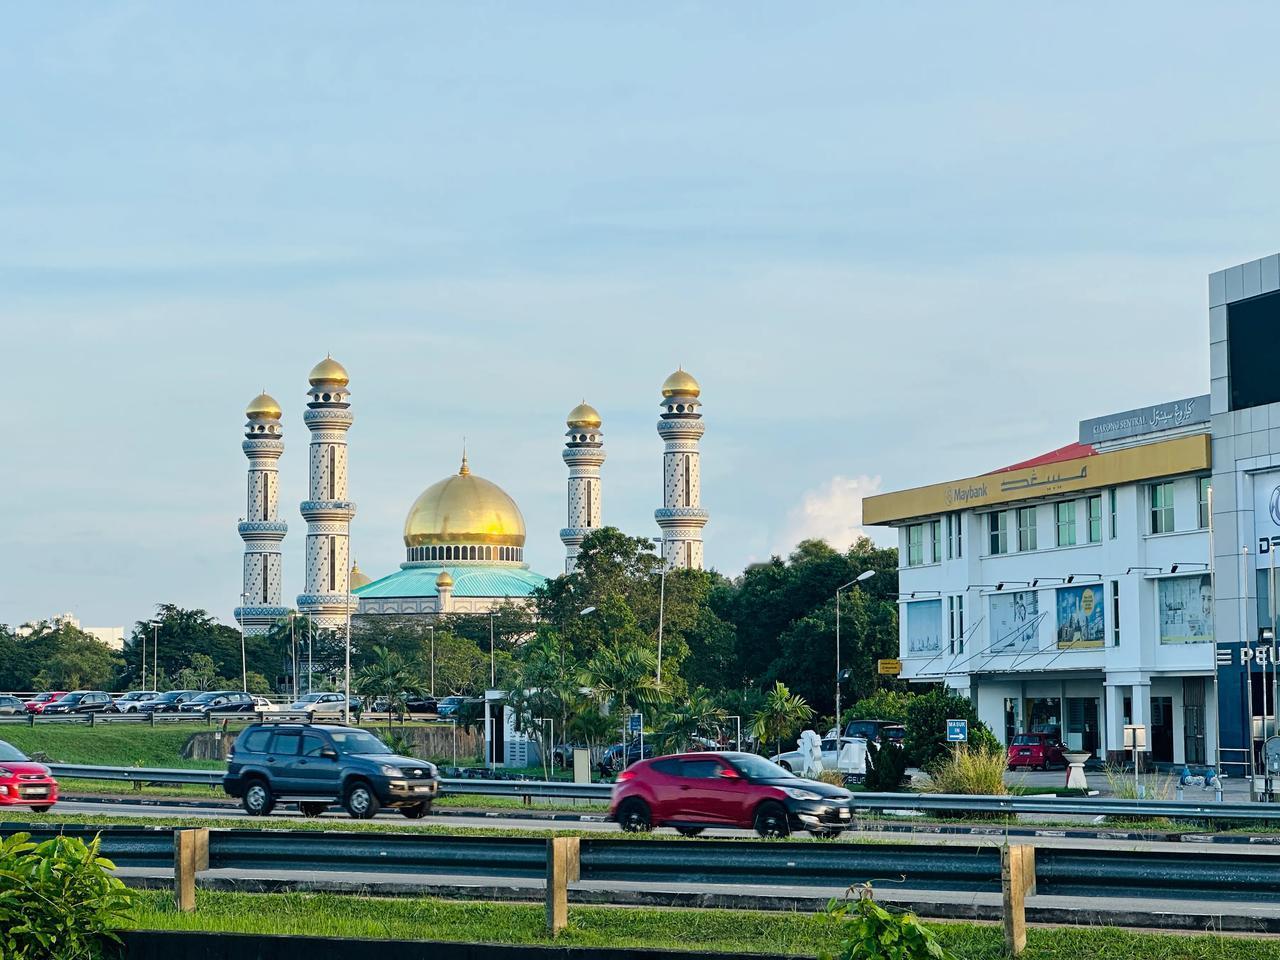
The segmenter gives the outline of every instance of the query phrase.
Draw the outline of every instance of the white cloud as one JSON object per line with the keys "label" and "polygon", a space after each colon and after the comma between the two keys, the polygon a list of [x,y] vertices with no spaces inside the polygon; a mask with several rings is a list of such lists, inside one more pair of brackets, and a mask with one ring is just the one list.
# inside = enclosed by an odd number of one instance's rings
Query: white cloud
{"label": "white cloud", "polygon": [[862,502],[864,497],[879,494],[881,487],[881,477],[862,475],[851,477],[837,475],[820,487],[804,494],[799,505],[789,511],[786,524],[776,544],[779,554],[786,555],[800,541],[806,539],[823,539],[839,550],[845,550],[860,536],[874,536],[873,532],[862,528]]}

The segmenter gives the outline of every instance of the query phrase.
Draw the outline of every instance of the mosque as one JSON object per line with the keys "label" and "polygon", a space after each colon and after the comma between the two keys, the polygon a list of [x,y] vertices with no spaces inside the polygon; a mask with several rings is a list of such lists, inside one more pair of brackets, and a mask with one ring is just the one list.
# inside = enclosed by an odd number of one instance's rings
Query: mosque
{"label": "mosque", "polygon": [[[409,508],[403,531],[405,560],[397,570],[373,580],[350,561],[349,534],[357,506],[348,498],[347,433],[354,423],[348,372],[329,356],[311,369],[304,419],[309,431],[309,496],[299,507],[305,523],[305,590],[297,599],[297,609],[320,627],[339,627],[352,615],[438,616],[445,614],[485,614],[505,603],[525,603],[548,578],[530,569],[524,558],[526,526],[518,504],[498,485],[474,473],[464,452],[458,471],[428,486]],[[282,604],[283,546],[288,524],[279,519],[278,462],[284,451],[281,405],[264,392],[249,402],[242,450],[248,459],[247,512],[238,529],[244,544],[242,596],[234,615],[248,635],[264,634],[290,610]],[[680,368],[662,384],[657,431],[663,442],[663,506],[655,511],[666,569],[703,567],[702,529],[710,516],[701,506],[700,443],[703,432],[699,383]],[[601,468],[606,458],[601,414],[584,401],[569,412],[562,457],[568,469],[566,526],[558,533],[565,547],[565,572],[572,573],[583,539],[603,525]]]}

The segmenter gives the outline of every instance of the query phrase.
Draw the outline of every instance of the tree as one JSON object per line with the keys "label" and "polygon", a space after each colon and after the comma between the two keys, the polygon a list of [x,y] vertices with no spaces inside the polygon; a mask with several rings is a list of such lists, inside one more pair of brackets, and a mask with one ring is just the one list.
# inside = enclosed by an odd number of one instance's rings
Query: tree
{"label": "tree", "polygon": [[673,751],[695,749],[698,745],[697,738],[701,735],[717,735],[726,718],[726,711],[715,704],[709,692],[704,687],[697,687],[680,701],[672,704],[659,717],[658,730],[665,739],[664,750]]}
{"label": "tree", "polygon": [[399,713],[403,722],[404,713],[407,708],[406,694],[421,694],[420,678],[399,653],[382,648],[374,648],[372,661],[362,668],[353,679],[353,687],[370,704],[379,699],[387,701],[388,733],[391,733],[391,713]]}
{"label": "tree", "polygon": [[851,720],[883,720],[899,723],[906,721],[908,707],[916,695],[909,691],[882,689],[860,699],[844,712],[841,722],[842,730]]}
{"label": "tree", "polygon": [[631,707],[650,706],[662,702],[662,693],[656,682],[656,658],[651,651],[635,645],[603,648],[584,665],[580,681],[590,689],[598,702],[624,715]]}
{"label": "tree", "polygon": [[226,685],[227,681],[218,676],[216,668],[211,657],[202,653],[193,653],[190,659],[189,665],[179,670],[175,682],[175,688],[204,691],[220,689]]}
{"label": "tree", "polygon": [[993,742],[999,750],[998,741],[988,728],[979,720],[975,704],[967,697],[939,684],[927,693],[915,696],[908,705],[905,724],[906,730],[905,745],[908,763],[925,770],[947,754],[948,748],[945,738],[946,721],[950,719],[964,719],[968,721],[970,744],[989,752]]}
{"label": "tree", "polygon": [[0,675],[4,680],[3,689],[73,689],[85,687],[115,690],[124,671],[123,657],[92,636],[67,623],[59,621],[41,621],[31,626],[31,632],[24,637],[7,631],[0,635]]}
{"label": "tree", "polygon": [[774,687],[766,694],[764,706],[752,719],[752,733],[762,741],[774,740],[777,747],[776,753],[781,753],[781,741],[813,717],[813,710],[803,698],[791,692],[781,681],[776,681]]}
{"label": "tree", "polygon": [[[162,678],[175,678],[182,669],[191,665],[192,655],[199,653],[210,657],[219,676],[240,679],[242,672],[240,629],[220,623],[205,610],[183,608],[166,603],[157,605],[155,620],[141,620],[136,622],[124,652],[127,667],[125,681],[131,685],[140,683],[143,672],[142,659],[145,650],[148,685],[154,680],[160,689],[166,684]],[[273,688],[268,679],[289,673],[288,627],[286,621],[265,635],[244,637],[245,668],[266,681],[265,692]],[[240,682],[233,682],[227,685],[238,689]],[[153,661],[159,676],[153,678]]]}

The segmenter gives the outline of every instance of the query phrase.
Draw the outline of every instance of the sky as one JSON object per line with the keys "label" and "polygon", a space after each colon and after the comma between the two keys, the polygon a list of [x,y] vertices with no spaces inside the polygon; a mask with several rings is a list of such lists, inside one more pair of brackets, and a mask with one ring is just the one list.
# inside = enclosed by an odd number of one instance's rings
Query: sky
{"label": "sky", "polygon": [[585,397],[604,416],[604,520],[636,535],[655,535],[663,448],[655,430],[661,381],[679,365],[701,380],[704,401],[703,496],[707,563],[729,576],[813,536],[844,546],[860,532],[862,495],[977,474],[1073,441],[1080,418],[1207,392],[1207,273],[1280,250],[1280,89],[1272,63],[1280,10],[1272,4],[815,4],[307,3],[56,3],[8,7],[0,17],[0,422],[8,451],[0,459],[0,623],[73,612],[87,626],[132,624],[163,601],[207,609],[228,622],[240,590],[244,404],[265,387],[285,408],[281,480],[287,601],[301,592],[307,433],[302,422],[307,371],[329,352],[349,369],[355,424],[349,435],[354,559],[375,577],[397,569],[404,516],[420,490],[457,469],[464,438],[474,472],[502,485],[524,510],[532,568],[553,575],[563,568],[565,413]]}

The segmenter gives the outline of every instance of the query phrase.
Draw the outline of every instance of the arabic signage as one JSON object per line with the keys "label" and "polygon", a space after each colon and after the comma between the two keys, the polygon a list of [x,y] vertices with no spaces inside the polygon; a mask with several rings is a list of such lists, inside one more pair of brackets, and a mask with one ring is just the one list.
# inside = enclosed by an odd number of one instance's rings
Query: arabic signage
{"label": "arabic signage", "polygon": [[940,598],[935,600],[918,601],[905,604],[907,651],[907,655],[937,654],[941,651],[942,602]]}
{"label": "arabic signage", "polygon": [[1079,425],[1079,442],[1089,444],[1137,436],[1153,432],[1209,422],[1210,418],[1210,396],[1203,395],[1170,403],[1145,407],[1082,421]]}
{"label": "arabic signage", "polygon": [[1040,620],[1038,591],[1019,591],[1010,593],[996,592],[989,596],[991,631],[990,653],[1021,653],[1038,650],[1037,633]]}
{"label": "arabic signage", "polygon": [[997,472],[992,474],[869,497],[863,500],[863,520],[869,524],[881,524],[972,508],[988,506],[1112,486],[1149,479],[1207,470],[1210,465],[1209,437],[1206,433],[1149,443],[1095,455],[1029,468]]}
{"label": "arabic signage", "polygon": [[1213,600],[1211,580],[1208,573],[1196,576],[1169,578],[1157,580],[1157,588],[1160,634],[1160,643],[1165,644],[1211,642],[1213,638]]}
{"label": "arabic signage", "polygon": [[1101,648],[1104,644],[1104,598],[1102,585],[1061,587],[1056,591],[1057,609],[1057,645],[1059,649],[1080,649]]}

